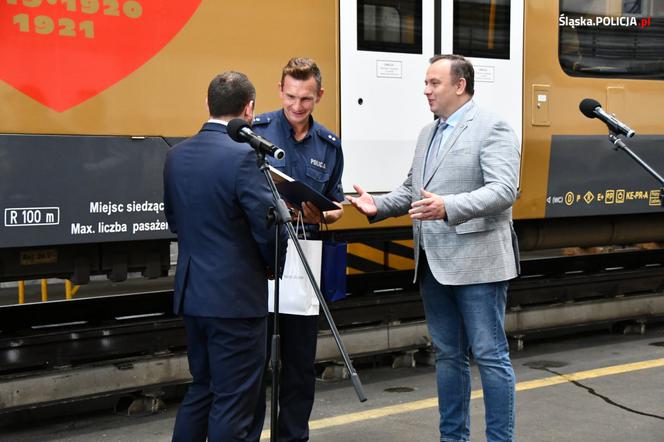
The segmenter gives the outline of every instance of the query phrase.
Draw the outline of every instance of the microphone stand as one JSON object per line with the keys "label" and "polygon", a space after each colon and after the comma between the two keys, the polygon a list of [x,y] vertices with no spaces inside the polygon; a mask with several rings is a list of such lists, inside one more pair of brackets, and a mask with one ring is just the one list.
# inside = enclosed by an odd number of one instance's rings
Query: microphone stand
{"label": "microphone stand", "polygon": [[278,413],[279,377],[281,360],[280,351],[279,316],[279,258],[280,247],[279,234],[281,225],[285,225],[290,239],[295,247],[306,272],[309,280],[315,292],[346,367],[359,400],[363,402],[367,400],[360,380],[347,352],[331,314],[297,238],[296,233],[292,225],[292,217],[284,201],[280,196],[265,160],[265,153],[256,148],[257,164],[264,175],[272,193],[275,206],[270,208],[268,215],[268,221],[275,224],[275,257],[274,310],[273,333],[271,344],[271,355],[270,359],[272,370],[271,410],[270,441],[276,442],[278,435]]}
{"label": "microphone stand", "polygon": [[618,150],[622,149],[624,151],[641,166],[652,176],[659,181],[662,186],[659,193],[660,205],[664,206],[664,178],[660,175],[626,145],[618,136],[615,132],[611,131],[608,136],[611,143],[615,146],[614,149]]}

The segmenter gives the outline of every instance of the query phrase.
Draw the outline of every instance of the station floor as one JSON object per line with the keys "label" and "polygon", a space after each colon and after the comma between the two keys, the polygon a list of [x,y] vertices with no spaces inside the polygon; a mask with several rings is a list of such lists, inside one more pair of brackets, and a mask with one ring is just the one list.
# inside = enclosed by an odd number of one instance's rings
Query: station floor
{"label": "station floor", "polygon": [[[623,441],[664,442],[664,324],[648,324],[644,334],[627,334],[598,330],[561,337],[527,341],[522,351],[513,351],[512,358],[517,377],[517,397],[516,440],[525,442],[554,441]],[[319,382],[311,422],[311,440],[324,442],[439,441],[437,426],[438,419],[434,368],[425,364],[396,369],[384,364],[370,365],[364,364],[357,369],[369,399],[365,404],[359,402],[349,381]],[[118,415],[108,410],[38,421],[3,424],[0,428],[0,441],[24,442],[31,441],[87,442],[92,441],[169,441],[178,406],[178,402],[168,402],[166,410],[156,414],[140,417]],[[471,403],[471,441],[484,441],[483,407],[478,371],[473,368],[473,391]],[[269,440],[269,422],[261,440]]]}

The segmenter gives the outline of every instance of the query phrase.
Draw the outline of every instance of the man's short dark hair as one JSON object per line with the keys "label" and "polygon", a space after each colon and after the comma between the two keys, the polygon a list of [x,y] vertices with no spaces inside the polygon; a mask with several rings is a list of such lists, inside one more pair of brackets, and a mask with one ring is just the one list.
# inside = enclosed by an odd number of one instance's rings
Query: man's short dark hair
{"label": "man's short dark hair", "polygon": [[466,79],[466,91],[470,96],[474,96],[474,69],[470,61],[468,61],[464,56],[453,54],[444,54],[442,55],[435,55],[428,61],[432,64],[440,60],[450,60],[451,64],[451,73],[455,82],[462,78]]}
{"label": "man's short dark hair", "polygon": [[322,78],[320,70],[314,60],[309,58],[297,57],[293,57],[288,62],[282,71],[281,83],[282,85],[286,76],[290,76],[296,79],[305,81],[314,76],[317,86],[317,90],[320,91],[322,86]]}
{"label": "man's short dark hair", "polygon": [[229,71],[218,75],[210,82],[208,90],[208,105],[211,117],[232,116],[239,116],[250,101],[255,100],[256,93],[255,88],[246,75],[239,72]]}

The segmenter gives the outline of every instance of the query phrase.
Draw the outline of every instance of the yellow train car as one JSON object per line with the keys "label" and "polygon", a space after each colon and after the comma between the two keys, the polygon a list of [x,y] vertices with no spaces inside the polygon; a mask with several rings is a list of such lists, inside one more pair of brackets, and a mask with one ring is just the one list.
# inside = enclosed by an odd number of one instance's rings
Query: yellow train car
{"label": "yellow train car", "polygon": [[[567,0],[558,2],[508,1],[374,2],[342,3],[341,18],[341,128],[349,163],[343,186],[351,191],[351,180],[361,180],[377,191],[387,191],[399,184],[408,170],[413,136],[430,115],[420,94],[427,57],[433,53],[462,53],[472,60],[476,69],[476,102],[503,114],[520,136],[522,147],[520,194],[513,210],[522,250],[648,242],[662,240],[660,183],[623,152],[612,150],[606,126],[581,114],[579,104],[585,98],[595,98],[610,112],[632,125],[638,135],[627,142],[655,169],[664,170],[664,165],[657,151],[664,128],[657,110],[664,92],[661,51],[657,49],[662,41],[662,7],[655,1],[603,1],[589,2]],[[381,33],[370,27],[381,20],[389,32]],[[379,176],[371,176],[371,169],[378,170]]]}
{"label": "yellow train car", "polygon": [[[84,283],[94,274],[108,274],[114,281],[124,280],[128,272],[141,271],[148,277],[164,276],[168,270],[170,234],[163,214],[161,172],[166,151],[176,142],[197,132],[207,118],[206,89],[211,78],[225,69],[246,72],[258,87],[258,111],[266,111],[279,105],[277,85],[282,65],[294,54],[306,54],[316,58],[324,72],[328,98],[318,107],[317,118],[338,129],[337,6],[334,2],[290,2],[287,8],[275,2],[261,1],[246,7],[227,2],[192,0],[180,2],[105,0],[59,2],[3,0],[0,4],[0,164],[3,222],[0,226],[0,258],[3,270],[0,280],[56,276]],[[311,39],[300,23],[320,34]]]}
{"label": "yellow train car", "polygon": [[[656,1],[577,1],[542,2],[497,0],[402,1],[384,0],[289,2],[287,6],[262,0],[239,8],[227,2],[190,0],[168,5],[154,0],[102,0],[55,2],[36,0],[6,0],[0,12],[0,168],[3,177],[0,204],[4,217],[0,230],[1,281],[59,275],[84,284],[91,274],[105,274],[118,282],[133,270],[154,278],[168,273],[170,235],[163,215],[160,172],[166,150],[177,141],[195,133],[206,116],[204,97],[207,80],[220,71],[232,69],[247,73],[258,87],[258,112],[278,108],[277,81],[284,61],[295,54],[314,57],[323,69],[326,94],[315,116],[342,135],[346,167],[342,184],[348,193],[355,182],[374,192],[388,192],[406,177],[417,132],[432,117],[420,92],[428,58],[435,53],[462,53],[472,60],[476,69],[476,101],[501,113],[512,124],[522,143],[520,194],[513,211],[522,251],[659,242],[664,236],[659,183],[625,154],[611,149],[605,125],[578,112],[579,101],[590,96],[631,125],[639,135],[627,141],[654,168],[664,169],[664,161],[657,153],[664,134],[664,123],[656,110],[664,95],[661,48],[663,9]],[[349,206],[345,218],[330,228],[332,237],[350,241],[348,274],[413,269],[407,217],[371,225]]]}
{"label": "yellow train car", "polygon": [[[376,192],[388,191],[400,183],[408,169],[416,132],[431,117],[421,93],[423,73],[430,55],[443,51],[467,55],[476,64],[477,101],[504,114],[522,140],[521,186],[514,212],[523,250],[570,246],[584,246],[661,241],[659,184],[623,154],[614,152],[603,136],[608,130],[600,123],[586,119],[576,110],[583,97],[596,97],[606,109],[631,123],[639,136],[629,140],[655,168],[664,166],[656,151],[664,126],[656,111],[662,98],[661,7],[655,1],[535,2],[497,0],[419,1],[289,2],[288,7],[265,1],[239,7],[223,2],[189,0],[169,6],[157,1],[70,1],[8,0],[2,5],[0,36],[0,125],[3,179],[1,249],[151,241],[169,238],[160,207],[160,160],[171,143],[195,133],[205,117],[204,92],[207,81],[217,72],[230,69],[246,72],[258,87],[258,112],[279,107],[276,89],[280,68],[292,54],[313,56],[323,69],[326,94],[315,116],[342,135],[346,160],[345,191],[357,182]],[[86,272],[113,272],[112,265],[98,261],[81,248],[70,253],[61,248],[57,251],[24,252],[22,261],[5,256],[6,279],[49,271],[48,266],[34,270],[35,261],[53,264],[54,273],[72,272],[84,281]],[[334,230],[370,228],[363,218],[351,212]],[[135,245],[114,252],[116,267],[133,267],[129,257]],[[150,275],[163,273],[164,263],[152,261]],[[408,219],[399,219],[376,226],[408,226]],[[154,253],[163,255],[163,247],[155,246]],[[122,205],[124,212],[107,213]],[[138,205],[131,215],[125,209]]]}

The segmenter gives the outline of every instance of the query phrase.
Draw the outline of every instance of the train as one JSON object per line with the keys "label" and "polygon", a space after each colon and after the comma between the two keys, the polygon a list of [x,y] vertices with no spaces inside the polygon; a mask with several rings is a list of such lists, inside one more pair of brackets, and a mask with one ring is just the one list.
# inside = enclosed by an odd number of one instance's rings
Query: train
{"label": "train", "polygon": [[[0,209],[0,281],[4,283],[0,312],[1,382],[13,382],[57,366],[77,367],[103,355],[108,359],[169,353],[184,346],[178,319],[170,317],[168,290],[100,296],[83,289],[69,301],[27,302],[15,294],[24,280],[62,279],[81,287],[100,276],[115,284],[139,275],[150,281],[168,280],[176,247],[163,213],[161,172],[167,150],[176,143],[196,133],[206,119],[205,92],[209,80],[220,71],[244,71],[257,87],[256,113],[279,109],[278,84],[282,67],[292,55],[315,58],[323,74],[324,97],[315,110],[315,118],[341,136],[345,162],[343,188],[350,194],[355,183],[374,193],[388,192],[406,179],[419,129],[433,118],[422,91],[429,58],[436,53],[458,53],[470,58],[475,68],[475,102],[503,115],[522,142],[519,192],[513,213],[521,250],[523,275],[512,284],[507,322],[511,336],[555,328],[664,315],[664,219],[661,183],[610,141],[608,128],[599,120],[584,117],[578,106],[586,97],[598,100],[606,111],[630,125],[638,135],[624,140],[653,170],[664,170],[664,120],[659,112],[664,93],[664,7],[655,0],[541,1],[527,0],[336,0],[238,3],[208,0],[165,2],[154,0],[0,0]],[[362,355],[427,346],[422,309],[413,281],[412,236],[407,216],[371,224],[348,204],[343,218],[323,232],[326,239],[348,242],[347,300],[330,305],[353,354]],[[172,357],[161,383],[185,378],[181,355]],[[332,340],[322,324],[318,359],[335,360]],[[166,331],[157,338],[119,338],[122,330],[154,331],[160,323]],[[0,404],[0,409],[13,409],[32,404],[26,392]],[[140,364],[156,369],[154,360],[141,360]],[[49,356],[34,356],[46,348],[53,349]],[[118,336],[118,342],[92,340]],[[116,389],[130,389],[130,379]],[[91,341],[79,341],[86,332]]]}

